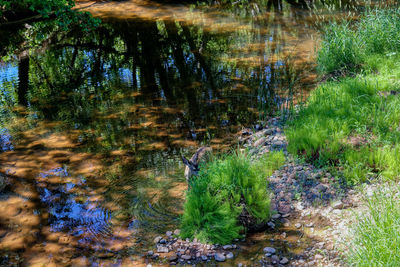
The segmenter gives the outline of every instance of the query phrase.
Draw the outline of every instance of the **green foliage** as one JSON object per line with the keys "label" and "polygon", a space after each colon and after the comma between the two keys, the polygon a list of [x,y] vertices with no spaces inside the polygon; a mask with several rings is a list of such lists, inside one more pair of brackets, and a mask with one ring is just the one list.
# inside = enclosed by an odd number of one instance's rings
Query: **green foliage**
{"label": "green foliage", "polygon": [[349,247],[348,260],[350,266],[400,266],[400,253],[399,255],[400,239],[399,231],[400,223],[400,211],[399,186],[394,184],[385,185],[385,190],[381,189],[372,197],[368,199],[368,211],[366,215],[360,217],[358,223],[354,225],[354,236]]}
{"label": "green foliage", "polygon": [[353,72],[357,70],[362,62],[362,55],[360,49],[360,43],[356,36],[356,34],[349,26],[349,24],[334,24],[327,27],[324,32],[321,48],[318,52],[318,70],[322,73],[332,73],[337,71],[348,72]]}
{"label": "green foliage", "polygon": [[324,32],[321,47],[318,52],[318,69],[323,74],[340,74],[352,72],[356,72],[362,69],[362,65],[365,65],[372,54],[376,54],[383,55],[387,53],[396,53],[400,51],[400,10],[396,9],[388,10],[376,10],[372,12],[365,13],[359,21],[352,26],[348,23],[337,24],[333,24],[327,27]]}
{"label": "green foliage", "polygon": [[387,73],[377,76],[370,74],[362,77],[342,79],[339,83],[330,82],[322,85],[314,91],[310,97],[307,105],[301,110],[296,118],[289,123],[289,127],[286,131],[289,142],[288,150],[293,153],[304,155],[307,159],[323,165],[332,164],[344,166],[344,173],[349,182],[354,183],[365,181],[370,175],[379,174],[386,178],[393,179],[399,176],[397,143],[400,141],[399,123],[400,117],[398,110],[400,106],[400,99],[397,95],[381,96],[379,90],[394,90],[398,88],[397,83],[388,79],[389,76],[400,77],[400,67]]}
{"label": "green foliage", "polygon": [[[332,31],[335,27],[340,32],[337,36],[344,36],[349,32],[354,32],[356,37],[349,38],[359,38],[364,45],[360,51],[363,63],[362,67],[363,73],[353,78],[343,78],[336,82],[328,82],[321,85],[311,94],[307,104],[300,111],[297,117],[290,122],[286,132],[289,142],[288,148],[290,152],[302,155],[308,160],[321,165],[329,165],[340,166],[344,175],[349,183],[357,183],[365,181],[372,177],[380,176],[385,179],[395,179],[400,177],[399,164],[400,118],[399,110],[400,105],[399,88],[400,69],[399,58],[396,54],[399,48],[397,44],[398,39],[394,40],[396,25],[400,23],[393,20],[400,17],[398,11],[375,11],[359,21],[358,30],[351,30],[349,25],[332,25]],[[348,47],[344,50],[334,48],[332,34],[324,36],[329,39],[324,40],[319,59],[320,68],[326,71],[348,70],[355,66],[351,51],[359,50],[360,46]],[[329,66],[329,59],[339,57],[338,61],[331,60]],[[354,40],[346,44],[357,45]],[[352,58],[346,64],[344,58]],[[386,37],[377,41],[381,35]],[[368,57],[367,53],[374,53]],[[389,27],[390,22],[395,23]]]}
{"label": "green foliage", "polygon": [[270,217],[270,199],[266,187],[266,177],[283,164],[285,158],[282,152],[278,152],[265,155],[258,160],[253,162],[250,157],[242,153],[235,153],[219,159],[216,159],[203,166],[200,173],[193,181],[187,195],[181,229],[183,238],[196,238],[203,242],[209,242],[225,244],[240,236],[240,231],[243,230],[243,226],[239,225],[238,218],[245,208],[245,212],[254,217],[258,223],[264,222]]}

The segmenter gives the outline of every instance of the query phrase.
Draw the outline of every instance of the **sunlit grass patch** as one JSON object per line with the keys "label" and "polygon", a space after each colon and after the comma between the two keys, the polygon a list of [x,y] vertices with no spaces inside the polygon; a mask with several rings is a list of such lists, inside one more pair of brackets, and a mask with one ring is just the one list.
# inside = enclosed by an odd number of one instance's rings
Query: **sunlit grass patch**
{"label": "sunlit grass patch", "polygon": [[198,176],[194,178],[189,191],[188,191],[182,219],[181,234],[183,238],[196,238],[203,242],[208,242],[224,244],[231,242],[234,238],[239,238],[241,232],[246,230],[239,220],[240,215],[246,214],[250,216],[255,223],[262,223],[267,221],[270,216],[270,198],[267,188],[266,178],[284,163],[285,157],[282,152],[273,152],[275,153],[266,154],[259,159],[253,161],[249,156],[243,153],[233,153],[224,157],[216,159],[203,166]]}
{"label": "sunlit grass patch", "polygon": [[379,190],[371,197],[367,199],[368,207],[368,212],[364,215],[358,218],[358,222],[353,227],[354,234],[349,246],[348,261],[351,266],[400,266],[400,255],[399,251],[400,245],[400,197],[399,193],[400,189],[399,185],[391,183]]}

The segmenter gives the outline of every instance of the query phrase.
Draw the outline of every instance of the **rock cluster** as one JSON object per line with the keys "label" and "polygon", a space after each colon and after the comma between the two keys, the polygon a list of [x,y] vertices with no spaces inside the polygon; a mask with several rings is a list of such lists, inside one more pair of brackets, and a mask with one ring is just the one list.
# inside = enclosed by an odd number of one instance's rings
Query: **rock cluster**
{"label": "rock cluster", "polygon": [[277,151],[282,150],[286,152],[287,143],[286,138],[282,130],[282,125],[279,118],[273,118],[267,121],[266,126],[258,125],[254,131],[248,128],[244,129],[238,133],[238,139],[239,143],[245,147],[249,147],[252,152],[256,152],[260,154],[266,153],[270,151]]}
{"label": "rock cluster", "polygon": [[239,248],[236,244],[226,245],[223,246],[218,244],[214,245],[200,243],[195,238],[192,242],[189,239],[183,240],[178,237],[180,232],[178,229],[173,232],[169,230],[164,237],[159,236],[154,239],[154,242],[157,248],[156,251],[147,251],[146,256],[154,260],[160,259],[161,260],[168,260],[170,265],[183,264],[194,264],[202,262],[208,262],[212,261],[221,262],[234,258],[234,251]]}

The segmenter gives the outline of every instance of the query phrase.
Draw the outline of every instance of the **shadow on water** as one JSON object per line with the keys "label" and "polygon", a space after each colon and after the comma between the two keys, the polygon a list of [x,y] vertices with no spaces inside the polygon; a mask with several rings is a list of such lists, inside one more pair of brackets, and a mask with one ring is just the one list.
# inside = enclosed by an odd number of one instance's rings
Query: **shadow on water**
{"label": "shadow on water", "polygon": [[[299,101],[315,86],[314,51],[318,37],[317,28],[340,14],[336,4],[341,3],[341,8],[355,16],[358,7],[364,8],[361,1],[259,1],[244,4],[215,4],[194,8],[184,5],[172,5],[141,1],[124,1],[115,3],[80,2],[80,6],[104,21],[95,31],[72,25],[67,31],[52,21],[44,21],[29,25],[14,25],[8,29],[0,28],[1,35],[10,37],[1,40],[0,87],[0,173],[8,179],[6,189],[0,198],[0,265],[64,266],[143,265],[146,261],[140,257],[152,244],[153,237],[168,230],[178,228],[186,187],[179,155],[192,153],[201,144],[211,145],[216,151],[224,151],[237,144],[235,133],[243,127],[248,127],[276,111]],[[239,260],[256,255],[255,249],[263,246],[274,233],[261,233],[250,238]],[[287,253],[297,253],[295,249]]]}

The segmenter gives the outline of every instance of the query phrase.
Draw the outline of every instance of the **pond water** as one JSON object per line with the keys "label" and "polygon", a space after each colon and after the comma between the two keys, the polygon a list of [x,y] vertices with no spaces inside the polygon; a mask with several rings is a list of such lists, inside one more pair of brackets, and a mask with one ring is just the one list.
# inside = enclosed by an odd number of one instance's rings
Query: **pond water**
{"label": "pond water", "polygon": [[[196,5],[132,0],[119,2],[78,2],[78,8],[89,12],[103,21],[96,29],[88,30],[78,25],[64,29],[53,21],[42,21],[27,25],[14,25],[0,28],[1,39],[0,86],[0,169],[2,176],[7,176],[8,184],[0,200],[0,265],[9,266],[23,263],[30,266],[139,266],[148,263],[142,254],[153,246],[153,237],[179,227],[186,187],[180,155],[190,156],[200,145],[211,145],[217,153],[237,147],[236,133],[243,127],[252,127],[277,110],[283,111],[302,100],[316,84],[315,51],[321,27],[334,20],[354,17],[366,7],[365,1],[270,1],[234,2],[230,4]],[[244,262],[258,253],[273,234],[261,233],[248,238],[237,260]],[[298,253],[299,245],[288,249],[289,253]],[[295,233],[293,243],[297,241]]]}

